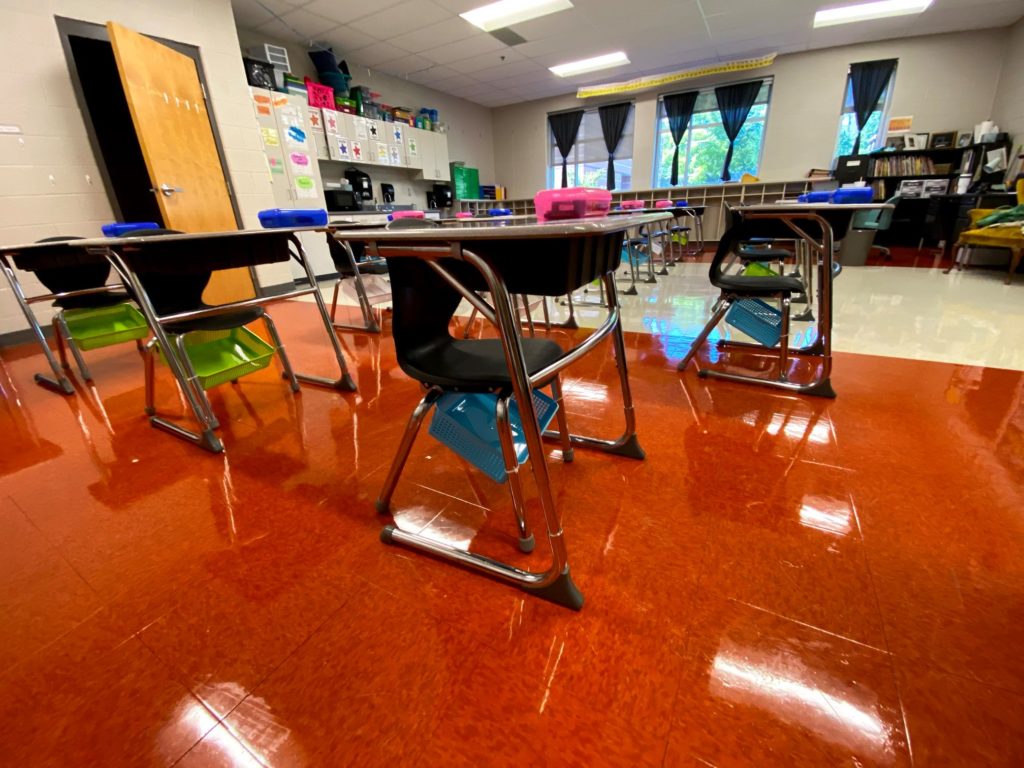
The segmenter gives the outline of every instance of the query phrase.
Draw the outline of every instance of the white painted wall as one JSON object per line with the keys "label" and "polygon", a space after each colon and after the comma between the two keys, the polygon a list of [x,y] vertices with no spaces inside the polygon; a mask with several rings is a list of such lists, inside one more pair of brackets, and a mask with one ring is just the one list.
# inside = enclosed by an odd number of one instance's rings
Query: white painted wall
{"label": "white painted wall", "polygon": [[[138,31],[199,46],[211,101],[244,227],[258,227],[257,212],[274,205],[268,172],[242,66],[230,0],[4,0],[0,14],[0,123],[20,125],[24,135],[0,135],[0,243],[21,243],[52,235],[101,236],[100,226],[114,219],[71,85],[69,72],[54,19],[55,15],[101,24],[111,19]],[[5,282],[0,287],[0,334],[25,328],[25,322]],[[292,280],[287,264],[260,268],[260,280],[269,286]],[[20,275],[27,290],[38,293],[42,289],[31,275]],[[51,310],[36,304],[40,318],[48,322]]]}
{"label": "white painted wall", "polygon": [[[881,58],[899,58],[899,63],[892,115],[914,115],[914,129],[922,132],[967,131],[977,122],[991,116],[1010,35],[1006,28],[918,37],[798,53],[779,57],[771,67],[749,73],[751,77],[770,74],[775,77],[760,177],[769,182],[804,178],[811,167],[830,168],[838,126],[840,105],[850,63]],[[602,102],[593,100],[582,102],[570,95],[494,109],[496,171],[500,183],[509,187],[510,197],[531,197],[546,184],[546,160],[549,142],[546,115],[550,112],[582,105],[592,109]],[[635,188],[649,188],[654,159],[654,131],[658,91],[637,94],[633,163]],[[1020,116],[1024,46],[1018,43],[1016,74],[1006,87],[1015,87],[1017,109]],[[706,87],[740,79],[734,74],[692,81],[693,87]]]}
{"label": "white painted wall", "polygon": [[[348,64],[353,78],[352,85],[364,85],[382,94],[381,101],[392,106],[405,106],[417,111],[423,106],[438,109],[442,121],[449,125],[448,142],[450,161],[463,161],[467,166],[479,168],[481,184],[495,184],[494,135],[492,120],[492,110],[469,101],[439,92],[419,84],[368,69],[349,60]],[[432,187],[433,182],[416,181],[410,171],[392,170],[385,168],[363,168],[371,177],[376,191],[380,182],[394,184],[396,191],[396,202],[411,203],[420,207],[425,205],[425,192]],[[316,78],[315,68],[301,45],[283,42],[256,31],[238,29],[238,37],[243,48],[270,43],[288,48],[290,65],[295,75]],[[338,171],[324,165],[324,169],[329,173]],[[336,52],[342,60],[345,52]]]}
{"label": "white painted wall", "polygon": [[1024,18],[1010,28],[1003,70],[999,80],[992,117],[1002,130],[1008,132],[1014,140],[1015,146],[1024,140]]}

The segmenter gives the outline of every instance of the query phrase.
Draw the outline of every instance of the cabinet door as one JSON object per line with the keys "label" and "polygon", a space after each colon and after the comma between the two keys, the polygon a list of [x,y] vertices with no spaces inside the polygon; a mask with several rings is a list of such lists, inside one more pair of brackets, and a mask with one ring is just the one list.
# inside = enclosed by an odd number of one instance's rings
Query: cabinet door
{"label": "cabinet door", "polygon": [[425,180],[436,180],[436,158],[435,145],[432,132],[421,130],[417,130],[420,140],[420,147],[422,175]]}
{"label": "cabinet door", "polygon": [[451,181],[449,161],[449,155],[447,141],[447,134],[443,133],[433,133],[434,143],[436,175],[434,178],[439,181]]}
{"label": "cabinet door", "polygon": [[407,167],[421,171],[424,169],[423,156],[424,149],[422,136],[423,131],[413,127],[403,127],[405,138],[405,155]]}

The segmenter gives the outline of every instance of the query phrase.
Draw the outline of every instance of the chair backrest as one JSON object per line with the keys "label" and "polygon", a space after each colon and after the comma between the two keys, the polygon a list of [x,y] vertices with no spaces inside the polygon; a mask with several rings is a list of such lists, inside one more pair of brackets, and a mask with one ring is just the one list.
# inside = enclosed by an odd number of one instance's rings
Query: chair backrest
{"label": "chair backrest", "polygon": [[[74,256],[74,263],[54,267],[36,268],[31,270],[50,293],[60,293],[101,287],[107,282],[110,272],[110,265],[104,257],[87,255],[82,249],[76,249]],[[55,243],[83,239],[78,236],[53,236],[38,240],[37,243]]]}
{"label": "chair backrest", "polygon": [[[158,315],[165,316],[185,311],[193,310],[203,306],[202,295],[212,275],[212,271],[175,273],[155,272],[148,272],[136,269],[136,273],[145,291]],[[137,230],[123,233],[122,237],[159,235],[182,234],[180,230],[160,229]]]}
{"label": "chair backrest", "polygon": [[[399,365],[405,369],[408,356],[415,351],[437,346],[451,340],[449,324],[462,298],[460,294],[422,260],[408,257],[391,257],[387,261],[392,293],[392,331]],[[439,226],[435,221],[398,218],[387,225],[387,229],[420,229]]]}
{"label": "chair backrest", "polygon": [[878,209],[858,212],[851,220],[850,229],[866,229],[882,231],[890,228],[896,207],[902,198],[898,194],[885,201],[885,204],[894,206],[890,209]]}

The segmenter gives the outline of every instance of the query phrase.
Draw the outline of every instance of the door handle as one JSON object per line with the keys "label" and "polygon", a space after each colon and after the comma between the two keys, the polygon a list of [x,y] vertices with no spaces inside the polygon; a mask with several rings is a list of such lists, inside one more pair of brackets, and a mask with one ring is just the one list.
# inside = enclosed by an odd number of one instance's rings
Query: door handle
{"label": "door handle", "polygon": [[150,188],[150,191],[154,193],[158,191],[168,198],[176,192],[184,192],[182,188],[164,183],[160,185],[158,190]]}

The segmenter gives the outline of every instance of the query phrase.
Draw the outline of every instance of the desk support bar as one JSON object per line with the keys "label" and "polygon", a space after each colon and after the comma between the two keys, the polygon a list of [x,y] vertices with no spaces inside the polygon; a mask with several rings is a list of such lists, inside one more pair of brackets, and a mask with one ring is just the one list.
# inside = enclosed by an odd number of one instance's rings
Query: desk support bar
{"label": "desk support bar", "polygon": [[0,254],[0,267],[30,328],[48,363],[53,374],[52,379],[42,374],[35,374],[35,381],[42,386],[65,395],[72,395],[75,391],[70,381],[57,361],[34,314],[31,309],[13,269],[4,255]]}

